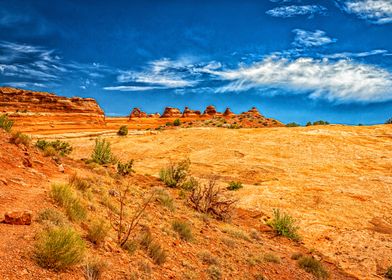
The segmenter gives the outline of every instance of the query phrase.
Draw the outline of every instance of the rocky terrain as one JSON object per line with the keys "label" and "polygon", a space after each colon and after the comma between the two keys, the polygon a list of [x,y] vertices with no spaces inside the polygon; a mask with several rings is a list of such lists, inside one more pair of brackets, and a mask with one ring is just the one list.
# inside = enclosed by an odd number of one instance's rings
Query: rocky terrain
{"label": "rocky terrain", "polygon": [[38,92],[19,89],[6,87],[0,87],[0,113],[9,115],[11,119],[17,120],[15,125],[20,127],[27,131],[34,131],[41,126],[45,129],[60,130],[64,128],[91,128],[104,126],[105,122],[105,116],[103,111],[94,99],[90,98],[81,98],[77,97],[71,98],[61,97],[54,94],[43,92]]}

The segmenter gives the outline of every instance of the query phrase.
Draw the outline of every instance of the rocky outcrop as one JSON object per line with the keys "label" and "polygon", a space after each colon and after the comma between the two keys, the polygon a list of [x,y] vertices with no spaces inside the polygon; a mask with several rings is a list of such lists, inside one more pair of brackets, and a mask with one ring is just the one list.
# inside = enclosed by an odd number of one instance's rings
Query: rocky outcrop
{"label": "rocky outcrop", "polygon": [[17,225],[29,225],[31,224],[32,216],[32,212],[30,211],[11,211],[13,212],[9,212],[5,213],[5,217],[3,222],[6,224]]}
{"label": "rocky outcrop", "polygon": [[152,113],[154,114],[150,114],[146,117],[151,118],[159,118],[162,116],[158,113]]}
{"label": "rocky outcrop", "polygon": [[236,115],[231,111],[229,107],[227,107],[223,114],[223,116],[227,117]]}
{"label": "rocky outcrop", "polygon": [[130,118],[146,118],[147,116],[147,114],[139,109],[140,108],[135,107],[132,111],[130,115]]}
{"label": "rocky outcrop", "polygon": [[33,126],[38,123],[46,123],[55,126],[56,124],[69,126],[73,124],[89,126],[101,126],[105,124],[105,116],[103,111],[94,99],[90,98],[82,98],[76,97],[68,98],[45,92],[38,92],[7,87],[0,87],[0,113],[5,113],[9,115],[11,119],[14,119],[16,125],[23,123],[24,126]]}
{"label": "rocky outcrop", "polygon": [[182,117],[188,117],[186,118],[195,117],[199,117],[201,114],[202,113],[198,110],[191,110],[187,107],[186,106],[183,112]]}
{"label": "rocky outcrop", "polygon": [[203,116],[212,117],[217,115],[221,115],[221,113],[217,112],[215,107],[211,105],[210,105],[208,106],[207,106],[203,114]]}
{"label": "rocky outcrop", "polygon": [[180,118],[182,115],[181,111],[177,108],[170,107],[166,107],[163,114],[162,114],[161,118]]}
{"label": "rocky outcrop", "polygon": [[258,110],[256,107],[252,107],[249,111],[245,112],[244,111],[241,115],[256,117],[262,117],[262,115]]}

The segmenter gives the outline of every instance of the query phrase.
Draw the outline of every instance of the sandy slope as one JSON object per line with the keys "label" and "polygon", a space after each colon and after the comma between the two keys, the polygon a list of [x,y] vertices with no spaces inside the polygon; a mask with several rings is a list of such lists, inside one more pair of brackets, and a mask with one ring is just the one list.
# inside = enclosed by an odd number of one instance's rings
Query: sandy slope
{"label": "sandy slope", "polygon": [[[137,159],[136,170],[140,173],[157,174],[160,168],[166,164],[169,158],[174,161],[187,157],[191,159],[193,172],[198,178],[213,174],[219,176],[222,183],[235,179],[245,183],[245,188],[238,192],[241,206],[250,209],[257,209],[270,215],[273,208],[281,208],[293,215],[298,220],[305,243],[309,248],[315,248],[335,260],[341,267],[363,279],[378,279],[377,275],[392,263],[392,126],[381,125],[370,127],[321,126],[302,128],[282,128],[233,130],[227,129],[184,129],[160,132],[156,134],[132,135],[125,138],[114,137],[110,139],[115,153],[121,155],[122,159],[131,158]],[[69,139],[76,149],[72,156],[76,158],[88,157],[94,142],[92,138]]]}

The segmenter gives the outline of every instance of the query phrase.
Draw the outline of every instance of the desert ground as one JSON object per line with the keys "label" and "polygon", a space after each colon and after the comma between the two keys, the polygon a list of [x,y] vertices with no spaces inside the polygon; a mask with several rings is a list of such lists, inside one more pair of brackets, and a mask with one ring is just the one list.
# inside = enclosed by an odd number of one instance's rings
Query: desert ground
{"label": "desert ground", "polygon": [[[181,129],[158,132],[138,132],[123,138],[107,136],[112,144],[113,151],[123,159],[136,159],[135,168],[138,173],[145,174],[158,175],[160,169],[172,161],[188,158],[192,161],[191,171],[198,178],[217,176],[222,184],[235,180],[243,182],[246,186],[237,192],[240,208],[260,211],[269,218],[274,208],[279,208],[293,215],[298,221],[304,244],[309,248],[314,248],[337,262],[340,267],[362,279],[377,279],[380,271],[392,262],[392,127],[385,125],[366,127],[355,127],[335,125],[293,128],[244,129],[236,130],[213,128],[197,128]],[[76,159],[87,158],[94,144],[94,138],[82,137],[69,140],[75,148],[72,157]]]}

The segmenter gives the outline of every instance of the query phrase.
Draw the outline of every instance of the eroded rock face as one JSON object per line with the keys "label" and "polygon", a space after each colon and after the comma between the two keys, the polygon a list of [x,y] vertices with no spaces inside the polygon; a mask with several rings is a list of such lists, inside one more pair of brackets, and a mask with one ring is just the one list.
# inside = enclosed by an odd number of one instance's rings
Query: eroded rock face
{"label": "eroded rock face", "polygon": [[32,220],[32,212],[30,211],[13,211],[5,213],[5,218],[3,222],[6,224],[19,225],[30,225]]}
{"label": "eroded rock face", "polygon": [[230,116],[234,116],[235,114],[231,111],[229,107],[227,107],[223,114],[223,116],[227,116],[225,117]]}
{"label": "eroded rock face", "polygon": [[130,115],[130,118],[143,118],[147,117],[147,114],[144,112],[140,110],[141,109],[135,107],[132,111]]}
{"label": "eroded rock face", "polygon": [[161,117],[164,118],[180,118],[182,115],[181,111],[177,108],[171,107],[166,107],[164,111],[164,112]]}
{"label": "eroded rock face", "polygon": [[148,117],[151,118],[159,118],[162,116],[158,113],[152,113],[154,114],[149,114]]}
{"label": "eroded rock face", "polygon": [[262,115],[258,110],[256,107],[252,107],[249,111],[242,113],[242,115],[245,115],[257,117],[263,116]]}
{"label": "eroded rock face", "polygon": [[207,116],[212,117],[216,115],[221,115],[221,113],[217,112],[215,107],[211,105],[207,106],[203,114],[203,116]]}
{"label": "eroded rock face", "polygon": [[191,110],[187,107],[186,106],[183,112],[182,117],[198,117],[202,114],[201,113],[199,110]]}
{"label": "eroded rock face", "polygon": [[87,125],[103,125],[105,122],[105,118],[104,113],[95,100],[91,98],[82,98],[76,97],[70,98],[58,96],[57,95],[45,92],[39,92],[7,87],[0,87],[0,113],[7,113],[12,119],[30,123],[43,121],[49,123],[65,123],[69,124],[74,123],[81,123]]}

